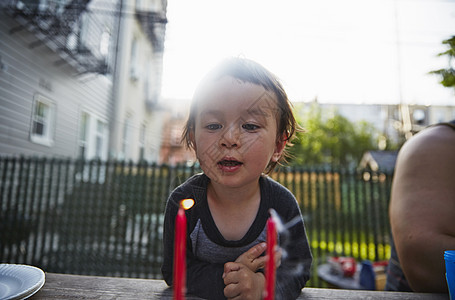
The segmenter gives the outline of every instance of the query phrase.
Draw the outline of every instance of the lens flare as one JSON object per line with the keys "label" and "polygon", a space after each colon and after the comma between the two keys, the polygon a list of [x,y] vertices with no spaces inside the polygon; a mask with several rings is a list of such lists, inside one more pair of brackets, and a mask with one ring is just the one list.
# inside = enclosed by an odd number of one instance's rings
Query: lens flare
{"label": "lens flare", "polygon": [[191,208],[194,204],[194,200],[192,199],[185,199],[181,201],[181,207],[185,210],[187,210]]}

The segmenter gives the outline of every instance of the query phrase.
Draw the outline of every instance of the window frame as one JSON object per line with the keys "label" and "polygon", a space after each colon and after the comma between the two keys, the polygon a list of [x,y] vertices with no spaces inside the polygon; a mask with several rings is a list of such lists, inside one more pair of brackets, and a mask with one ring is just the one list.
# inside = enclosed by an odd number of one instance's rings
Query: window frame
{"label": "window frame", "polygon": [[108,123],[105,121],[97,117],[96,122],[96,129],[94,133],[95,142],[94,143],[94,152],[95,150],[94,156],[95,158],[105,160],[107,159],[107,154],[108,132]]}
{"label": "window frame", "polygon": [[130,67],[129,77],[131,81],[135,82],[139,80],[140,72],[141,71],[139,65],[139,55],[140,51],[139,47],[140,47],[138,38],[134,37],[133,38],[131,42],[130,57],[129,62],[130,64],[129,69]]}
{"label": "window frame", "polygon": [[133,143],[133,133],[134,135],[133,129],[134,131],[133,124],[133,118],[131,115],[127,115],[125,118],[123,125],[122,144],[121,156],[123,160],[128,160],[132,159],[133,153],[131,147]]}
{"label": "window frame", "polygon": [[[55,124],[56,116],[56,106],[54,102],[40,94],[36,94],[34,98],[31,118],[30,129],[30,138],[31,142],[42,145],[50,147],[54,145]],[[47,109],[47,111],[44,116],[38,116],[38,109],[40,105],[44,105]],[[43,134],[35,132],[35,124],[42,122],[43,130]],[[43,120],[38,120],[39,118],[43,118]]]}
{"label": "window frame", "polygon": [[[108,121],[96,114],[86,110],[82,109],[79,114],[78,152],[78,157],[89,160],[92,159],[96,159],[107,160],[108,156],[109,128]],[[83,121],[85,117],[85,127]]]}

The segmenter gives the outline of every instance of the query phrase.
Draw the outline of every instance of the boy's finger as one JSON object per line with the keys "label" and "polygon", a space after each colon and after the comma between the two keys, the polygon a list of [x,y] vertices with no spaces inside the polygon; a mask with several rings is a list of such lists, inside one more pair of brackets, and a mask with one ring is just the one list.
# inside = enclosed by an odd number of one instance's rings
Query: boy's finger
{"label": "boy's finger", "polygon": [[224,264],[224,273],[222,275],[223,280],[229,272],[236,271],[240,270],[240,264],[233,262],[229,262]]}
{"label": "boy's finger", "polygon": [[255,266],[256,270],[259,269],[260,269],[264,268],[266,263],[266,258],[267,260],[266,256],[262,256],[258,257],[258,258],[254,260],[253,265]]}
{"label": "boy's finger", "polygon": [[239,262],[245,259],[249,261],[252,261],[260,256],[266,249],[266,243],[262,242],[264,243],[260,243],[252,247],[247,251],[241,255],[237,258],[236,262]]}

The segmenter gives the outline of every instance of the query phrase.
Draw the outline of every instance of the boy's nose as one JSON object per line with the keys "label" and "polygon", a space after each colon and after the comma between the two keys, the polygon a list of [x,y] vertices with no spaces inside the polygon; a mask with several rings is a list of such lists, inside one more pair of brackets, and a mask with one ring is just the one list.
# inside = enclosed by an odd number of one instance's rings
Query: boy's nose
{"label": "boy's nose", "polygon": [[240,146],[240,133],[238,129],[234,126],[230,126],[230,127],[226,129],[221,137],[220,142],[221,146],[229,148],[238,147]]}

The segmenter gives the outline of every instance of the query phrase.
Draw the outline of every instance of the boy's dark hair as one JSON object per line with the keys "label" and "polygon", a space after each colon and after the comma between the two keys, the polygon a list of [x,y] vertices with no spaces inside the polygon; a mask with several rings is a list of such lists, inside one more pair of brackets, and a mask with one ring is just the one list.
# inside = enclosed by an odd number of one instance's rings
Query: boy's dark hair
{"label": "boy's dark hair", "polygon": [[[294,135],[295,131],[299,128],[292,111],[292,106],[282,85],[278,78],[271,72],[261,65],[254,61],[243,58],[234,57],[226,59],[222,62],[210,72],[206,76],[197,89],[193,97],[191,105],[188,119],[185,125],[182,135],[182,141],[191,149],[195,149],[193,140],[195,127],[195,121],[198,101],[197,100],[198,90],[207,84],[207,82],[212,82],[220,79],[226,76],[230,76],[243,82],[246,82],[262,86],[267,91],[273,93],[276,98],[278,110],[277,117],[277,139],[283,139],[287,142],[287,146],[291,146],[291,141]],[[270,162],[266,168],[265,173],[270,173],[276,166],[280,162],[286,159],[289,155],[285,148],[279,162]]]}

